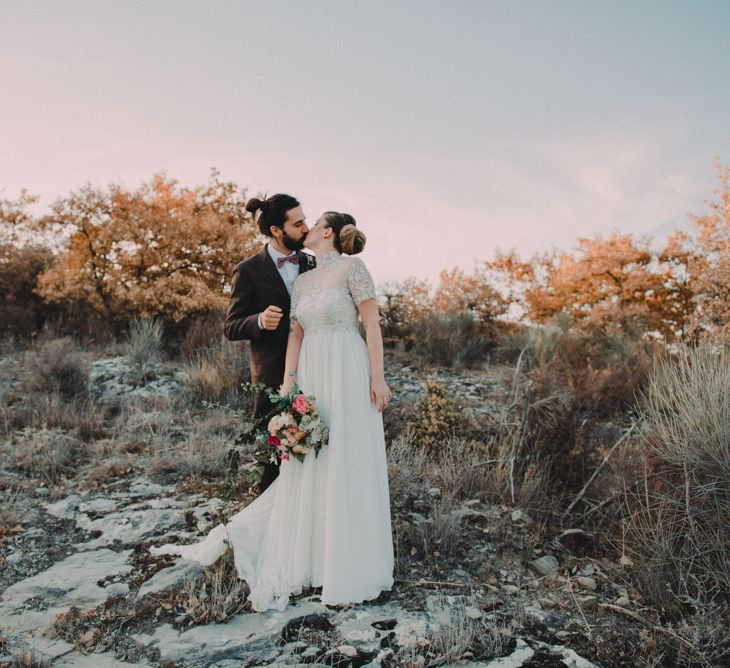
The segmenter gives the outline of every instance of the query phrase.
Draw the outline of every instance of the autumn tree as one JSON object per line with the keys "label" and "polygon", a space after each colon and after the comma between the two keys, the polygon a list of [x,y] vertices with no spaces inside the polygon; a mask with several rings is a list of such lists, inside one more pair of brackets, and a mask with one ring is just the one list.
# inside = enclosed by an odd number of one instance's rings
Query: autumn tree
{"label": "autumn tree", "polygon": [[460,268],[455,268],[450,271],[445,270],[440,273],[440,280],[435,292],[432,304],[435,310],[443,314],[448,313],[469,313],[481,324],[485,325],[493,323],[496,319],[507,311],[509,303],[494,287],[492,278],[483,265],[477,266],[471,275]]}
{"label": "autumn tree", "polygon": [[520,261],[514,253],[498,255],[488,266],[493,270],[502,273],[514,294],[519,294],[526,316],[534,322],[545,322],[563,312],[577,321],[591,320],[595,323],[632,325],[645,332],[656,331],[671,339],[684,328],[691,299],[691,292],[687,284],[682,255],[671,249],[658,253],[652,250],[646,240],[635,240],[631,235],[614,233],[608,238],[579,239],[577,251],[537,255],[527,262]]}
{"label": "autumn tree", "polygon": [[160,174],[133,190],[114,184],[105,189],[88,185],[57,201],[49,214],[38,221],[38,227],[64,239],[64,246],[55,265],[40,275],[37,291],[49,302],[70,304],[84,303],[106,322],[125,320],[132,316],[160,317],[169,322],[178,323],[192,316],[223,308],[227,302],[226,289],[236,263],[254,250],[258,235],[245,212],[245,192],[234,183],[221,181],[218,172],[213,170],[207,185],[193,188],[181,187],[177,181]]}
{"label": "autumn tree", "polygon": [[431,308],[431,287],[428,281],[410,277],[403,281],[386,283],[380,290],[380,310],[381,324],[384,330],[384,334],[389,337],[402,336],[411,324],[424,317]]}
{"label": "autumn tree", "polygon": [[27,208],[38,200],[23,190],[17,200],[0,199],[0,331],[22,336],[32,335],[42,327],[44,311],[42,299],[34,292],[38,276],[50,267],[53,259],[51,250],[33,236],[33,217]]}
{"label": "autumn tree", "polygon": [[690,334],[694,338],[708,336],[730,340],[730,168],[723,168],[718,161],[716,167],[719,184],[715,192],[717,199],[709,204],[709,212],[701,216],[692,216],[694,230],[690,233],[679,231],[670,239],[670,250],[685,263],[692,296],[693,309],[689,321]]}

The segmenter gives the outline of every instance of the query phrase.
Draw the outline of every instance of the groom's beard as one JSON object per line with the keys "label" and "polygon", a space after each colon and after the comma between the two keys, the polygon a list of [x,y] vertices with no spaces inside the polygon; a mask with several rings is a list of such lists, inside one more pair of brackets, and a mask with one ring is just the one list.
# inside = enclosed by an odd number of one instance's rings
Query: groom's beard
{"label": "groom's beard", "polygon": [[306,236],[305,234],[300,240],[296,240],[291,237],[285,232],[283,232],[282,243],[285,247],[291,251],[298,251],[303,249]]}

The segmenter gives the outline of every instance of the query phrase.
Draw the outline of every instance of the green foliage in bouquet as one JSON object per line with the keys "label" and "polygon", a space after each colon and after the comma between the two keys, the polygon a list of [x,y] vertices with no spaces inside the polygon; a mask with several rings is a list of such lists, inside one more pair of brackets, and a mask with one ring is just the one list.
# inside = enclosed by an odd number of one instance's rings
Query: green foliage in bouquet
{"label": "green foliage in bouquet", "polygon": [[[249,484],[256,484],[260,482],[266,464],[277,459],[288,459],[291,454],[301,461],[310,450],[314,449],[316,458],[321,446],[327,442],[328,429],[320,420],[314,397],[303,395],[299,386],[295,383],[291,393],[283,395],[273,388],[262,383],[249,383],[241,384],[242,390],[254,393],[266,393],[272,408],[265,414],[255,417],[241,411],[205,401],[205,406],[222,408],[235,414],[241,425],[233,447],[227,452],[226,460],[225,498],[229,499],[235,491],[235,484],[240,472],[240,456],[242,447],[254,445],[254,466],[247,472],[246,479]],[[282,443],[283,439],[269,433],[269,428],[273,423],[277,428],[277,435],[280,430],[291,432],[289,444]]]}

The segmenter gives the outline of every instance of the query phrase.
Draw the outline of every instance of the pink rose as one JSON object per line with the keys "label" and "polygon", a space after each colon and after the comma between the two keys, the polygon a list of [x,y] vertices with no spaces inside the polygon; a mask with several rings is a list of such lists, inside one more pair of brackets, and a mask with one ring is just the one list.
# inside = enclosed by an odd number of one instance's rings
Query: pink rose
{"label": "pink rose", "polygon": [[298,394],[292,403],[292,407],[297,413],[304,414],[310,411],[310,405],[306,400],[303,394]]}
{"label": "pink rose", "polygon": [[267,444],[273,446],[278,447],[281,443],[279,438],[273,435],[269,435],[267,439]]}
{"label": "pink rose", "polygon": [[288,454],[282,454],[281,456],[281,460],[289,460],[290,458]]}

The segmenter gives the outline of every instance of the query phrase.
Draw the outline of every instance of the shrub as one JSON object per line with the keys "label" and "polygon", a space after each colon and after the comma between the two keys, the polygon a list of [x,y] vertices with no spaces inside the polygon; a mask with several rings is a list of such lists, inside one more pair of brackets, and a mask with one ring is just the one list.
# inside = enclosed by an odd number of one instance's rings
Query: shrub
{"label": "shrub", "polygon": [[421,399],[417,402],[414,414],[407,420],[407,430],[415,442],[437,460],[440,456],[440,446],[448,439],[468,432],[472,425],[471,417],[460,408],[449,395],[449,390],[444,385],[432,380],[426,380],[424,384],[424,393]]}
{"label": "shrub", "polygon": [[163,329],[161,321],[155,319],[135,318],[131,320],[127,336],[127,356],[132,372],[132,380],[136,383],[141,383],[153,377],[157,373],[162,357],[162,341]]}
{"label": "shrub", "polygon": [[703,345],[696,348],[681,348],[676,359],[664,359],[656,365],[644,396],[645,416],[649,431],[646,442],[653,460],[643,493],[628,518],[627,545],[637,568],[642,590],[654,602],[668,611],[679,604],[695,604],[717,601],[727,604],[730,599],[730,537],[727,530],[730,520],[730,349]]}
{"label": "shrub", "polygon": [[483,365],[486,361],[488,352],[495,346],[497,326],[480,323],[470,312],[457,312],[445,313],[433,312],[409,324],[411,334],[407,337],[410,347],[412,356],[422,363],[458,368],[465,368]]}
{"label": "shrub", "polygon": [[38,431],[23,430],[13,440],[12,446],[15,450],[15,467],[34,478],[44,479],[51,483],[58,483],[63,476],[72,472],[85,452],[85,447],[80,441],[58,431],[45,429]]}
{"label": "shrub", "polygon": [[53,258],[51,250],[43,246],[33,245],[19,246],[15,244],[0,244],[0,334],[12,334],[19,337],[28,338],[36,334],[41,330],[47,310],[41,297],[34,292],[38,277],[51,266]]}
{"label": "shrub", "polygon": [[604,443],[600,432],[601,424],[611,418],[625,419],[627,413],[634,409],[638,392],[646,381],[656,347],[651,342],[636,339],[621,332],[608,332],[583,326],[577,330],[552,330],[553,341],[537,339],[543,349],[543,353],[526,352],[527,357],[537,360],[536,365],[527,373],[515,411],[523,415],[515,418],[520,424],[523,464],[539,462],[556,492],[575,491],[583,485],[592,466],[598,464],[598,456]]}
{"label": "shrub", "polygon": [[89,368],[81,352],[76,346],[70,337],[59,338],[44,342],[30,365],[30,377],[28,381],[28,389],[47,394],[56,393],[66,400],[86,397],[89,393]]}
{"label": "shrub", "polygon": [[193,319],[188,326],[183,339],[180,344],[179,354],[182,359],[187,360],[197,356],[211,353],[220,349],[222,344],[227,341],[223,333],[223,325],[225,318],[225,313],[221,311],[215,311]]}
{"label": "shrub", "polygon": [[228,342],[219,342],[218,348],[195,354],[186,363],[185,384],[190,403],[200,403],[206,401],[216,403],[222,403],[240,408],[252,403],[248,393],[239,393],[240,385],[250,378],[247,350],[242,352],[239,347]]}
{"label": "shrub", "polygon": [[205,568],[200,576],[187,580],[183,587],[182,605],[185,613],[195,624],[220,623],[225,621],[242,610],[246,601],[247,584],[239,578],[234,565],[232,552],[228,551],[213,565]]}

